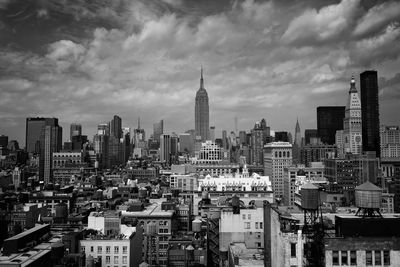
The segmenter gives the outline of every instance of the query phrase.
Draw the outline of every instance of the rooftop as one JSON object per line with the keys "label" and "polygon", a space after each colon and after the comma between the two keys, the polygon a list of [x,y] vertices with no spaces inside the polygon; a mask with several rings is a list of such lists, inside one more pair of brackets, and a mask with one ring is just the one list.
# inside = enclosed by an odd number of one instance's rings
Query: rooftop
{"label": "rooftop", "polygon": [[264,265],[264,258],[263,249],[248,249],[245,244],[246,243],[231,243],[230,248],[231,251],[233,255],[238,257],[239,259],[239,264],[234,266],[246,266],[259,267],[263,267]]}
{"label": "rooftop", "polygon": [[144,210],[140,211],[122,211],[122,216],[131,217],[165,217],[163,218],[168,217],[168,218],[173,216],[174,212],[173,210],[168,210],[166,211],[161,209],[162,202],[164,202],[168,200],[165,198],[161,198],[159,199],[151,199],[152,203],[149,205],[144,207]]}

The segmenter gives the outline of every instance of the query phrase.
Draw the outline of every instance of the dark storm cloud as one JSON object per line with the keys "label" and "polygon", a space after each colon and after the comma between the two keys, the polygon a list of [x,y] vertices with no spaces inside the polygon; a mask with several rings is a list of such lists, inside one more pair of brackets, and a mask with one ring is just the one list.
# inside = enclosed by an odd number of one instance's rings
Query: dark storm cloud
{"label": "dark storm cloud", "polygon": [[[193,108],[194,96],[199,84],[199,70],[201,63],[205,69],[205,85],[210,98],[210,123],[217,125],[217,131],[233,129],[233,117],[239,117],[240,128],[247,129],[264,116],[274,130],[293,130],[296,118],[299,117],[302,128],[315,128],[315,108],[319,105],[346,105],[349,78],[368,68],[376,68],[387,84],[394,76],[393,69],[399,68],[400,10],[396,1],[373,2],[363,1],[216,1],[212,0],[106,1],[42,1],[2,0],[0,4],[0,85],[1,95],[0,116],[5,122],[0,131],[16,135],[22,140],[25,116],[38,115],[59,117],[64,126],[76,121],[85,125],[88,136],[94,134],[96,124],[110,119],[113,114],[119,114],[127,126],[133,126],[139,115],[144,126],[149,130],[153,122],[163,118],[168,131],[180,131],[193,128]],[[384,108],[382,121],[393,121],[395,117],[393,98],[399,98],[395,93],[389,103],[383,90],[381,101]],[[382,86],[393,92],[396,84]]]}

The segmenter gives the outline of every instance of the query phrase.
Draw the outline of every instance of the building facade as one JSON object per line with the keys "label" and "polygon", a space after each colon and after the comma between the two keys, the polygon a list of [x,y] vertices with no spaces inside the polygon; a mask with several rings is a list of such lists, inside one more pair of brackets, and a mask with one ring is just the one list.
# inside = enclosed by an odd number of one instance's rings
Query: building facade
{"label": "building facade", "polygon": [[292,165],[292,145],[287,142],[274,142],[264,145],[264,174],[270,177],[275,198],[281,199],[284,194],[284,180],[285,176],[284,173],[284,169]]}
{"label": "building facade", "polygon": [[317,108],[317,125],[318,137],[320,137],[322,143],[331,145],[335,144],[335,135],[337,130],[343,130],[343,120],[345,116],[345,106],[321,106]]}

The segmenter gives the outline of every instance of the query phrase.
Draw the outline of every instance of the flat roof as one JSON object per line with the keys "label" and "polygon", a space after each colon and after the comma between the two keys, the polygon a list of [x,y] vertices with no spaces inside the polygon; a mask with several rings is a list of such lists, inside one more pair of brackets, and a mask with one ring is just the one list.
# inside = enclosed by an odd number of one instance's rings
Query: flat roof
{"label": "flat roof", "polygon": [[244,266],[263,267],[264,265],[264,249],[250,249],[246,247],[245,243],[231,243],[230,247],[231,253],[239,258],[239,265],[237,266]]}
{"label": "flat roof", "polygon": [[48,224],[38,224],[34,227],[32,228],[20,233],[5,240],[5,241],[10,240],[12,240],[19,239],[36,231],[40,229],[42,229],[49,226]]}
{"label": "flat roof", "polygon": [[161,198],[159,199],[151,199],[152,203],[149,205],[144,207],[144,210],[140,211],[122,211],[122,216],[131,217],[172,217],[175,211],[171,210],[167,210],[167,211],[161,209],[162,203],[168,200],[165,198]]}

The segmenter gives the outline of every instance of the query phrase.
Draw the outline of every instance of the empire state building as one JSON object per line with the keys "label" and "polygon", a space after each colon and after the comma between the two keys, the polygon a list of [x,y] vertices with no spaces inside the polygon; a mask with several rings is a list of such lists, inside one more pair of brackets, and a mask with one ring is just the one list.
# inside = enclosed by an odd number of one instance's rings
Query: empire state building
{"label": "empire state building", "polygon": [[207,92],[204,87],[203,73],[203,69],[201,68],[200,88],[199,89],[196,94],[195,103],[195,132],[196,136],[200,136],[202,141],[205,141],[209,139],[209,111],[208,96]]}

